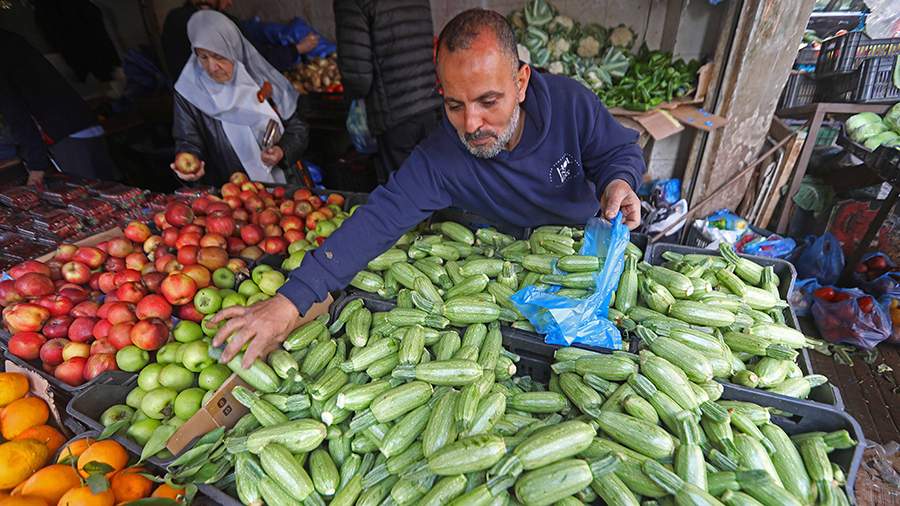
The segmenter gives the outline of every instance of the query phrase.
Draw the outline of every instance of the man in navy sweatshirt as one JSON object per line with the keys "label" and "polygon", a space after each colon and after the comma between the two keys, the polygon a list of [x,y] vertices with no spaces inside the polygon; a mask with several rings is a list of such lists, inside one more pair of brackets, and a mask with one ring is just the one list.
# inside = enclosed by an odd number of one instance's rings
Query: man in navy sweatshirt
{"label": "man in navy sweatshirt", "polygon": [[309,253],[275,297],[248,307],[233,306],[219,313],[213,322],[228,320],[213,339],[216,347],[230,338],[221,360],[228,361],[249,341],[244,366],[278,346],[295,327],[307,320],[303,316],[314,302],[324,300],[330,291],[341,289],[376,256],[391,247],[401,235],[438,210],[454,205],[512,225],[527,227],[548,224],[583,224],[602,209],[608,219],[620,211],[631,229],[640,222],[640,203],[634,192],[646,168],[635,132],[620,125],[590,90],[568,77],[536,73],[518,60],[513,30],[503,16],[490,10],[474,9],[461,13],[448,23],[439,38],[437,71],[443,88],[445,119],[416,149],[388,182],[371,193],[367,204],[359,208],[321,247]]}

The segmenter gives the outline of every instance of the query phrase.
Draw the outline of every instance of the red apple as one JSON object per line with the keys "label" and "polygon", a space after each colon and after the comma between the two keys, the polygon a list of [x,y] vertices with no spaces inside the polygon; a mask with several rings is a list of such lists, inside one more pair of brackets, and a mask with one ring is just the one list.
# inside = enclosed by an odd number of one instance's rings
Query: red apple
{"label": "red apple", "polygon": [[251,195],[244,203],[244,207],[249,211],[254,212],[260,212],[265,208],[265,204],[261,198],[255,195]]}
{"label": "red apple", "polygon": [[185,226],[180,229],[180,235],[187,234],[196,234],[201,237],[205,232],[205,228],[192,223]]}
{"label": "red apple", "polygon": [[257,221],[259,225],[264,227],[271,224],[277,224],[280,219],[278,212],[274,209],[268,208],[270,209],[265,209],[258,215],[258,219]]}
{"label": "red apple", "polygon": [[207,233],[201,237],[200,242],[200,247],[213,247],[224,248],[228,245],[225,236],[215,233]]}
{"label": "red apple", "polygon": [[65,244],[63,243],[58,246],[53,258],[62,262],[67,262],[71,260],[77,250],[77,246],[70,244]]}
{"label": "red apple", "polygon": [[241,239],[248,245],[255,245],[259,243],[263,238],[263,231],[258,225],[254,224],[249,224],[241,227],[240,232]]}
{"label": "red apple", "polygon": [[240,208],[241,209],[235,209],[232,213],[232,218],[237,222],[245,223],[250,220],[250,216],[248,212],[244,209]]}
{"label": "red apple", "polygon": [[10,268],[8,272],[11,277],[16,280],[28,273],[36,273],[44,275],[48,277],[51,275],[51,271],[47,265],[41,262],[33,260],[27,260]]}
{"label": "red apple", "polygon": [[118,370],[115,358],[115,351],[102,353],[92,354],[85,363],[83,374],[85,381],[89,381],[107,371],[114,371]]}
{"label": "red apple", "polygon": [[36,360],[39,356],[41,347],[46,341],[45,337],[36,332],[18,332],[11,336],[8,343],[8,350],[14,355],[25,360]]}
{"label": "red apple", "polygon": [[236,210],[242,206],[242,201],[236,196],[228,196],[224,197],[224,201],[231,209]]}
{"label": "red apple", "polygon": [[142,274],[136,270],[126,269],[122,271],[115,274],[115,284],[117,288],[127,283],[139,283],[142,279]]}
{"label": "red apple", "polygon": [[87,360],[86,357],[76,356],[58,365],[55,369],[53,375],[59,380],[71,386],[79,386],[84,383],[84,371]]}
{"label": "red apple", "polygon": [[178,318],[182,320],[189,320],[199,323],[203,320],[204,315],[198,311],[196,309],[192,302],[178,307]]}
{"label": "red apple", "polygon": [[205,267],[211,271],[226,266],[229,258],[227,251],[221,247],[202,247],[197,254],[197,263]]}
{"label": "red apple", "polygon": [[188,152],[180,152],[176,155],[174,164],[177,171],[183,174],[193,174],[197,172],[201,169],[201,162],[196,154]]}
{"label": "red apple", "polygon": [[165,272],[165,267],[169,261],[173,260],[177,261],[175,255],[168,253],[163,253],[165,254],[157,255],[154,261],[154,266],[157,272]]}
{"label": "red apple", "polygon": [[168,321],[172,314],[172,306],[163,296],[156,294],[151,294],[143,297],[137,304],[135,309],[135,313],[138,319],[142,320],[150,318],[157,318]]}
{"label": "red apple", "polygon": [[35,332],[39,331],[50,316],[49,311],[45,308],[35,304],[27,303],[17,303],[12,305],[5,307],[2,313],[3,321],[11,332],[30,331]]}
{"label": "red apple", "polygon": [[111,327],[108,334],[107,341],[114,346],[117,350],[129,345],[131,345],[130,332],[134,324],[130,322],[121,322]]}
{"label": "red apple", "polygon": [[92,343],[91,342],[90,351],[90,355],[95,355],[101,353],[115,353],[118,349],[106,338],[101,339],[99,338]]}
{"label": "red apple", "polygon": [[71,341],[64,346],[62,355],[64,361],[76,357],[82,357],[87,358],[90,354],[90,345],[86,343],[71,342]]}
{"label": "red apple", "polygon": [[5,307],[18,302],[21,302],[24,298],[15,288],[15,280],[6,280],[4,281],[0,281],[0,306]]}
{"label": "red apple", "polygon": [[155,272],[155,271],[143,275],[143,282],[149,291],[154,293],[158,292],[161,284],[163,280],[166,276],[166,274],[162,272]]}
{"label": "red apple", "polygon": [[85,284],[89,282],[91,275],[90,268],[84,263],[76,261],[69,261],[62,266],[61,271],[63,278],[68,282],[78,284]]}
{"label": "red apple", "polygon": [[138,221],[130,221],[124,230],[125,237],[134,242],[140,244],[145,242],[151,235],[151,229],[145,224]]}
{"label": "red apple", "polygon": [[321,211],[314,211],[307,215],[305,224],[307,230],[315,230],[317,222],[327,218],[325,216]]}
{"label": "red apple", "polygon": [[167,262],[163,268],[163,272],[167,274],[177,271],[181,270],[184,266],[175,259],[173,258]]}
{"label": "red apple", "polygon": [[165,245],[169,247],[175,247],[176,242],[178,239],[180,233],[180,229],[173,227],[165,229],[162,233],[162,240]]}
{"label": "red apple", "polygon": [[276,224],[269,224],[264,227],[264,233],[265,237],[282,237],[283,233],[282,229]]}
{"label": "red apple", "polygon": [[124,258],[109,256],[106,260],[103,265],[103,270],[110,272],[118,272],[125,269],[126,267]]}
{"label": "red apple", "polygon": [[308,199],[312,196],[312,192],[307,188],[302,188],[295,190],[291,198],[296,201],[304,201]]}
{"label": "red apple", "polygon": [[197,263],[197,255],[199,250],[199,246],[193,245],[187,245],[178,248],[176,260],[183,265],[191,265]]}
{"label": "red apple", "polygon": [[210,206],[212,202],[207,196],[201,196],[194,200],[191,204],[191,208],[195,215],[206,215]]}
{"label": "red apple", "polygon": [[131,341],[137,347],[147,351],[157,350],[165,344],[168,338],[169,333],[169,329],[162,320],[156,319],[149,319],[140,321],[133,326],[130,332]]}
{"label": "red apple", "polygon": [[196,263],[195,265],[187,266],[183,268],[182,272],[194,280],[197,288],[198,289],[204,288],[210,285],[211,281],[211,275],[210,270],[203,266]]}
{"label": "red apple", "polygon": [[62,279],[61,270],[62,262],[54,258],[49,260],[46,264],[50,270],[50,278],[54,281],[58,281]]}
{"label": "red apple", "polygon": [[175,247],[180,250],[186,246],[199,246],[201,234],[194,232],[185,232],[183,231],[176,240]]}
{"label": "red apple", "polygon": [[323,204],[321,199],[317,196],[313,196],[306,200],[308,201],[315,211],[321,208]]}
{"label": "red apple", "polygon": [[176,227],[181,227],[191,223],[194,217],[194,213],[189,206],[181,202],[176,201],[168,204],[165,211],[166,222]]}
{"label": "red apple", "polygon": [[[227,203],[223,201],[213,202],[209,207],[207,211],[207,217],[220,216],[230,216],[232,209]],[[209,226],[209,220],[207,220],[207,226]]]}
{"label": "red apple", "polygon": [[336,193],[332,193],[328,195],[326,202],[328,204],[333,204],[339,207],[343,207],[345,200],[344,196],[340,194]]}
{"label": "red apple", "polygon": [[270,208],[274,209],[276,206],[275,200],[270,196],[268,195],[261,196],[265,208]]}
{"label": "red apple", "polygon": [[73,260],[81,262],[88,266],[91,269],[97,269],[103,264],[107,257],[107,254],[101,250],[95,247],[85,246],[80,246],[76,251],[73,257]]}
{"label": "red apple", "polygon": [[268,237],[261,242],[261,247],[266,253],[274,255],[278,255],[283,253],[286,251],[288,244],[286,240],[281,237]]}
{"label": "red apple", "polygon": [[103,339],[107,338],[110,329],[112,325],[108,320],[102,319],[96,322],[92,330],[92,336],[96,339]]}
{"label": "red apple", "polygon": [[221,188],[221,193],[222,197],[226,199],[230,197],[236,197],[240,192],[239,186],[233,183],[225,183]]}
{"label": "red apple", "polygon": [[314,211],[312,206],[309,202],[304,200],[305,201],[300,201],[296,202],[295,208],[295,212],[294,214],[302,218],[304,218],[309,214]]}
{"label": "red apple", "polygon": [[166,221],[164,211],[159,212],[155,213],[153,217],[153,221],[156,226],[159,230],[164,230],[172,226]]}
{"label": "red apple", "polygon": [[[230,183],[238,186],[249,181],[248,176],[243,172],[233,172],[229,177],[229,181]],[[224,191],[224,185],[223,188]]]}
{"label": "red apple", "polygon": [[116,273],[110,272],[105,272],[100,274],[98,281],[98,286],[99,290],[105,294],[111,293],[115,291],[117,287],[115,281],[116,277]]}
{"label": "red apple", "polygon": [[191,277],[182,272],[175,272],[170,274],[167,278],[163,280],[160,290],[162,294],[170,304],[177,305],[185,304],[192,300],[197,290],[197,284]]}
{"label": "red apple", "polygon": [[74,319],[73,317],[67,314],[68,315],[61,315],[52,317],[43,325],[42,332],[46,338],[66,338],[68,335],[68,329]]}
{"label": "red apple", "polygon": [[134,251],[134,245],[130,240],[124,237],[118,237],[109,240],[107,248],[110,256],[118,258],[124,258]]}
{"label": "red apple", "polygon": [[117,288],[116,295],[119,301],[135,304],[137,304],[146,294],[142,283],[126,283]]}
{"label": "red apple", "polygon": [[[151,235],[143,244],[143,250],[145,254],[150,255],[156,251],[163,242],[163,238],[158,235]],[[177,231],[176,236],[177,238]],[[174,237],[173,242],[174,244]]]}
{"label": "red apple", "polygon": [[240,257],[251,261],[255,261],[262,257],[264,253],[259,247],[255,246],[248,246],[242,250],[239,254]]}
{"label": "red apple", "polygon": [[22,275],[15,280],[15,290],[26,297],[39,297],[51,294],[56,290],[53,282],[48,275],[41,274],[34,272],[30,272]]}
{"label": "red apple", "polygon": [[146,255],[142,252],[134,252],[125,257],[125,262],[126,268],[137,271],[142,271],[146,265],[148,265],[149,261]]}
{"label": "red apple", "polygon": [[71,300],[74,304],[78,304],[88,299],[90,295],[88,291],[80,286],[67,284],[58,289],[58,294]]}
{"label": "red apple", "polygon": [[298,216],[291,215],[287,215],[282,217],[278,225],[285,231],[294,230],[303,230],[304,224],[304,220]]}
{"label": "red apple", "polygon": [[93,329],[97,322],[98,321],[106,321],[90,317],[76,317],[71,323],[68,330],[68,339],[74,342],[86,343],[93,339]]}
{"label": "red apple", "polygon": [[289,244],[305,238],[305,234],[301,230],[294,229],[285,231],[283,237]]}
{"label": "red apple", "polygon": [[282,186],[278,186],[273,189],[272,195],[277,199],[282,199],[284,198],[286,193],[286,189]]}
{"label": "red apple", "polygon": [[194,221],[193,219],[192,225],[198,226],[205,229],[206,221],[206,217],[204,216],[195,216]]}
{"label": "red apple", "polygon": [[230,258],[226,266],[231,271],[236,274],[242,273],[248,271],[248,267],[246,261],[240,258]]}
{"label": "red apple", "polygon": [[51,316],[69,315],[75,305],[69,298],[61,295],[48,295],[38,299],[35,303],[47,309]]}
{"label": "red apple", "polygon": [[227,237],[227,250],[230,255],[237,255],[247,245],[238,237]]}
{"label": "red apple", "polygon": [[256,196],[255,192],[248,189],[243,189],[243,187],[241,191],[238,195],[239,200],[240,199],[242,203],[246,203],[251,197],[255,197]]}
{"label": "red apple", "polygon": [[108,308],[106,317],[112,325],[123,322],[132,322],[136,320],[136,318],[133,312],[126,302],[111,302]]}
{"label": "red apple", "polygon": [[296,205],[293,200],[285,200],[279,204],[279,209],[280,213],[284,216],[290,216],[295,214]]}
{"label": "red apple", "polygon": [[64,361],[62,354],[64,348],[70,341],[63,338],[53,338],[46,341],[41,347],[39,353],[39,358],[45,365],[56,366]]}
{"label": "red apple", "polygon": [[71,312],[71,316],[76,318],[81,317],[97,317],[99,305],[96,301],[86,300],[75,305]]}

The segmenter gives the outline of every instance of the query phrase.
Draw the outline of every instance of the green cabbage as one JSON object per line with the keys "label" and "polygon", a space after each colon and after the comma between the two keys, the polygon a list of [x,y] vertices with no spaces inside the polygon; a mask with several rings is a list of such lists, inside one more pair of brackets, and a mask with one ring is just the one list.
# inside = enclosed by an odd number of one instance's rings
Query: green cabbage
{"label": "green cabbage", "polygon": [[525,19],[529,27],[540,27],[549,23],[553,18],[555,14],[553,7],[551,7],[549,3],[544,0],[531,0],[524,10]]}
{"label": "green cabbage", "polygon": [[883,120],[886,125],[892,130],[900,134],[900,102],[898,102],[886,113]]}
{"label": "green cabbage", "polygon": [[852,131],[850,134],[851,139],[859,143],[863,143],[871,137],[872,137],[888,130],[887,126],[880,120],[877,122],[868,123]]}
{"label": "green cabbage", "polygon": [[851,134],[866,124],[880,122],[881,118],[877,114],[870,112],[864,112],[852,116],[846,120],[845,125],[848,133]]}
{"label": "green cabbage", "polygon": [[885,131],[868,138],[864,143],[865,147],[870,150],[874,150],[883,144],[895,142],[900,139],[900,135],[892,131]]}

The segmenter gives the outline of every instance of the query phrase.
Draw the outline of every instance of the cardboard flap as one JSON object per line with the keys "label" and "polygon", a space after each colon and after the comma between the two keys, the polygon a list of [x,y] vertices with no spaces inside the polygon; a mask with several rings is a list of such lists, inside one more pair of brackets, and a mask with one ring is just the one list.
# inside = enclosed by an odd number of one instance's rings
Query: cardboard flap
{"label": "cardboard flap", "polygon": [[637,122],[641,124],[648,133],[656,140],[663,139],[684,130],[684,126],[668,111],[664,110],[656,110],[648,114],[634,118]]}
{"label": "cardboard flap", "polygon": [[684,124],[701,130],[710,131],[717,129],[723,126],[727,123],[727,118],[710,113],[693,105],[682,105],[672,111],[672,115]]}
{"label": "cardboard flap", "polygon": [[5,371],[20,373],[27,377],[30,388],[29,393],[44,400],[48,406],[53,424],[67,435],[72,436],[71,431],[62,423],[62,419],[57,408],[54,394],[48,381],[31,369],[24,368],[6,359],[5,364]]}
{"label": "cardboard flap", "polygon": [[233,374],[220,387],[212,396],[209,401],[179,428],[168,441],[166,447],[174,455],[178,454],[190,445],[193,441],[220,426],[230,428],[243,416],[250,410],[238,402],[232,395],[233,388],[239,385],[250,388],[248,384]]}

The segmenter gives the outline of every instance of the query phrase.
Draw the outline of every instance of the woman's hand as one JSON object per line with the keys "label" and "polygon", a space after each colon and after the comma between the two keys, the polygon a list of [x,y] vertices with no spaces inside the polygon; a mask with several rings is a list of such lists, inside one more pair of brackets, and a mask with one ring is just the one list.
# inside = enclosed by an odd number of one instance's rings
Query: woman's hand
{"label": "woman's hand", "polygon": [[27,183],[25,183],[29,186],[39,186],[43,184],[43,182],[45,171],[29,171],[28,174]]}
{"label": "woman's hand", "polygon": [[273,146],[261,152],[261,160],[268,166],[273,166],[277,164],[282,160],[284,156],[284,152],[280,146]]}
{"label": "woman's hand", "polygon": [[170,167],[180,179],[191,182],[196,181],[203,177],[205,174],[205,161],[200,161],[199,168],[195,172],[191,173],[184,173],[179,171],[176,167],[175,163],[171,163]]}

